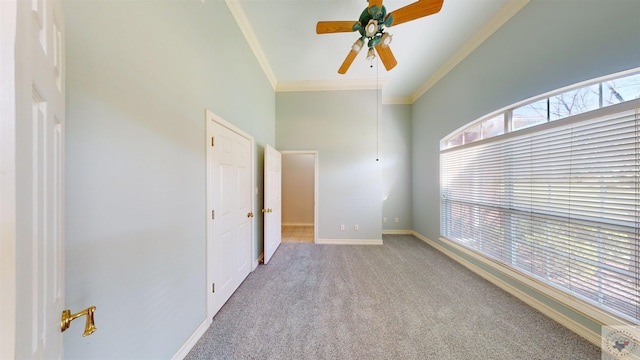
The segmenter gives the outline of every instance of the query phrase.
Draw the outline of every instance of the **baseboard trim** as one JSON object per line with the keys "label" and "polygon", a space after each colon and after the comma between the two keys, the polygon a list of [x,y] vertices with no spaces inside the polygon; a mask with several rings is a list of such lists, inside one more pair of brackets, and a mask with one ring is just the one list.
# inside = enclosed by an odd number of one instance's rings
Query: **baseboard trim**
{"label": "baseboard trim", "polygon": [[411,230],[407,230],[387,229],[383,229],[382,232],[382,234],[391,235],[413,235],[415,231]]}
{"label": "baseboard trim", "polygon": [[211,319],[205,319],[178,351],[171,359],[174,360],[180,360],[184,359],[193,347],[198,341],[206,331],[209,327],[211,323]]}
{"label": "baseboard trim", "polygon": [[337,245],[383,245],[383,239],[317,239],[316,244]]}
{"label": "baseboard trim", "polygon": [[[514,287],[510,284],[445,248],[428,238],[414,231],[413,235],[441,252],[480,276],[534,308],[553,320],[559,323],[598,347],[602,346],[602,341],[601,334],[595,332],[569,317],[550,307],[526,293]],[[485,265],[511,278],[515,278],[502,269],[496,266],[486,259],[482,259],[474,256],[474,259],[481,261]],[[544,296],[549,296],[534,288],[528,287]],[[527,286],[527,284],[518,279],[513,279]],[[590,318],[587,314],[581,314],[584,316]]]}

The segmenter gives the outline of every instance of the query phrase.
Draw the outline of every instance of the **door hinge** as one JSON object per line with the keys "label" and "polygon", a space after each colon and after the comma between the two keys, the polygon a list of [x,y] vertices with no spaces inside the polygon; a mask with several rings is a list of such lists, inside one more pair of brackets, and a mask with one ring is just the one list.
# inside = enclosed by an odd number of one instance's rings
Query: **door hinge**
{"label": "door hinge", "polygon": [[215,219],[215,210],[212,210],[212,215],[211,213],[212,219],[212,220]]}
{"label": "door hinge", "polygon": [[212,135],[211,140],[211,146],[213,147],[215,143],[214,138]]}
{"label": "door hinge", "polygon": [[215,293],[215,283],[212,283],[212,293]]}

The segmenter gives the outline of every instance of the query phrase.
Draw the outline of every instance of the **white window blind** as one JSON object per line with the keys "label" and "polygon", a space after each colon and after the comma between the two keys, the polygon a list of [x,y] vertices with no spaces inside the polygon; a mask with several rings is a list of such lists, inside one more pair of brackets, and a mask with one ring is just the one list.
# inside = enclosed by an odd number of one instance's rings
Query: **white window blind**
{"label": "white window blind", "polygon": [[526,130],[447,150],[441,151],[441,235],[518,271],[525,273],[636,324],[640,324],[640,112],[638,102],[623,107],[617,106],[605,112],[598,110]]}

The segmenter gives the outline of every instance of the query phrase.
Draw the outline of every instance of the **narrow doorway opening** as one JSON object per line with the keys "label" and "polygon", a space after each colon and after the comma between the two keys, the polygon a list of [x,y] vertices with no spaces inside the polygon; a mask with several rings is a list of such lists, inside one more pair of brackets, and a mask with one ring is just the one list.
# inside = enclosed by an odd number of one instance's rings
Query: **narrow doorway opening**
{"label": "narrow doorway opening", "polygon": [[315,243],[317,238],[317,151],[282,151],[282,243]]}

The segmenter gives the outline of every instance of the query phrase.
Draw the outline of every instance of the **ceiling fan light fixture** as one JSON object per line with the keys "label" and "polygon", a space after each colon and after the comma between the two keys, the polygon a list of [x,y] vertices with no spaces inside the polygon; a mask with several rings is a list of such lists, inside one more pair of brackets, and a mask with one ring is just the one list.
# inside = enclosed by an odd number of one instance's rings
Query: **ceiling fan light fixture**
{"label": "ceiling fan light fixture", "polygon": [[371,61],[376,57],[375,53],[374,48],[369,48],[367,55],[366,60]]}
{"label": "ceiling fan light fixture", "polygon": [[352,46],[352,50],[356,52],[360,52],[363,47],[364,43],[362,39],[357,39]]}
{"label": "ceiling fan light fixture", "polygon": [[378,24],[377,20],[371,19],[367,25],[365,31],[366,38],[367,37],[373,37],[378,31]]}
{"label": "ceiling fan light fixture", "polygon": [[338,70],[338,74],[345,74],[353,62],[358,53],[363,49],[366,40],[368,49],[367,60],[372,61],[373,68],[373,59],[379,57],[386,70],[390,71],[398,64],[391,50],[392,35],[385,33],[385,28],[411,21],[440,12],[445,0],[411,0],[414,2],[388,13],[386,8],[383,4],[383,0],[366,0],[370,3],[361,13],[358,21],[319,21],[316,26],[316,34],[351,32],[358,32],[361,38],[352,45],[346,58]]}
{"label": "ceiling fan light fixture", "polygon": [[389,46],[392,41],[392,36],[394,36],[390,34],[385,32],[382,36],[381,39],[382,46],[387,47]]}
{"label": "ceiling fan light fixture", "polygon": [[381,44],[382,40],[380,36],[375,36],[371,38],[370,38],[368,42],[368,47],[371,48],[375,47]]}

